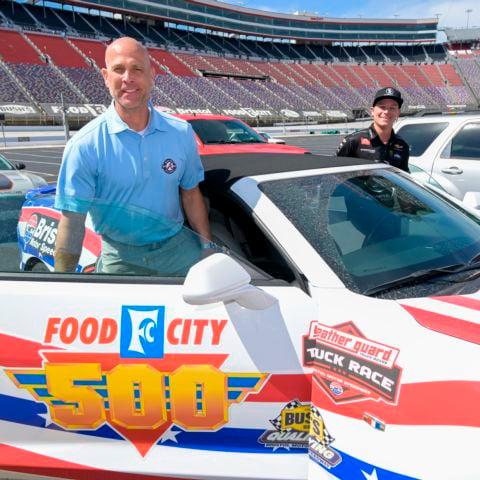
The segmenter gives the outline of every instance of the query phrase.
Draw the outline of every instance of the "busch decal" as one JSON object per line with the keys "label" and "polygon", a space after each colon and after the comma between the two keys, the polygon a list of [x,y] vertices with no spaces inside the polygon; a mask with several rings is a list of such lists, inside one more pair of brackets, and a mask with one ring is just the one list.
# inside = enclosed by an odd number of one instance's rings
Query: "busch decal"
{"label": "busch decal", "polygon": [[311,423],[309,439],[309,457],[316,462],[329,469],[338,465],[343,460],[340,454],[330,446],[334,439],[328,431],[318,408],[311,406]]}
{"label": "busch decal", "polygon": [[308,442],[310,426],[310,404],[303,404],[296,400],[290,402],[284,407],[279,415],[274,419],[270,421],[275,428],[274,430],[266,430],[258,440],[258,441],[266,446],[274,449],[281,448],[308,448]]}

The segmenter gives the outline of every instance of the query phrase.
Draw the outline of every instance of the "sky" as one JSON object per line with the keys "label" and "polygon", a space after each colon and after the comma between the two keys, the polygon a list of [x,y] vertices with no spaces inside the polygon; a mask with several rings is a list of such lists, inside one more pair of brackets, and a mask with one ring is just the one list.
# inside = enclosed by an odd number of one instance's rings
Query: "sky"
{"label": "sky", "polygon": [[[331,0],[327,2],[318,0],[220,0],[225,2],[250,8],[285,13],[291,13],[296,11],[314,13],[320,16],[342,18],[389,18],[408,19],[431,18],[439,17],[439,27],[463,28],[470,27],[480,27],[480,2],[476,0],[350,0]],[[467,9],[472,11],[467,13]]]}

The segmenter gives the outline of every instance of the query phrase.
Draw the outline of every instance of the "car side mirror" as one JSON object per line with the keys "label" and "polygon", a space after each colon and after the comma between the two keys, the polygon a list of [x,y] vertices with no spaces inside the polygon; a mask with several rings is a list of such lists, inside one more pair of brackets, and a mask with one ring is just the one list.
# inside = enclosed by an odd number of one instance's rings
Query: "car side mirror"
{"label": "car side mirror", "polygon": [[17,170],[21,170],[26,168],[26,165],[24,163],[20,162],[15,162],[15,167]]}
{"label": "car side mirror", "polygon": [[243,307],[255,310],[267,309],[276,303],[277,299],[260,289],[250,284],[251,278],[245,269],[229,256],[223,253],[215,253],[200,261],[190,268],[185,280],[183,290],[183,298],[185,302],[194,305],[202,305],[219,302],[236,302]]}

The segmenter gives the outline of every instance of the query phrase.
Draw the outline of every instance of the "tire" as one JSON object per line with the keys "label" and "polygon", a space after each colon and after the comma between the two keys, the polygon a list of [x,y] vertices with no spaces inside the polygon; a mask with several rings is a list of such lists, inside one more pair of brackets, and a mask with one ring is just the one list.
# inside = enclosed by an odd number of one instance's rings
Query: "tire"
{"label": "tire", "polygon": [[30,271],[37,273],[49,273],[50,271],[48,268],[43,262],[39,261],[38,261],[31,267]]}

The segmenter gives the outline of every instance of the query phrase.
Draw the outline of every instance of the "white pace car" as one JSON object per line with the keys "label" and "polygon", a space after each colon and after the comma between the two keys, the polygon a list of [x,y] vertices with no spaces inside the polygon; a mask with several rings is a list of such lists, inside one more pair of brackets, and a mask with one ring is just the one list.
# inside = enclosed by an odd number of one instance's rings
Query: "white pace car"
{"label": "white pace car", "polygon": [[26,171],[22,171],[26,166],[22,163],[12,164],[6,157],[0,154],[0,195],[15,195],[24,194],[32,189],[47,185],[47,182],[41,177],[33,173]]}
{"label": "white pace car", "polygon": [[[193,265],[186,276],[112,275],[93,273],[32,273],[32,266],[41,261],[50,271],[59,213],[51,205],[48,193],[31,194],[21,213],[18,229],[22,263],[20,272],[2,274],[0,333],[0,478],[10,478],[11,472],[42,475],[52,478],[126,479],[403,480],[463,480],[480,478],[477,452],[480,441],[480,220],[465,208],[392,167],[362,160],[299,155],[247,155],[204,157],[206,176],[202,189],[208,201],[212,231],[220,250]],[[110,214],[143,227],[156,224],[116,206],[93,205],[92,216]],[[98,237],[89,228],[83,244],[88,264],[99,251]],[[130,259],[148,272],[142,256]]]}

